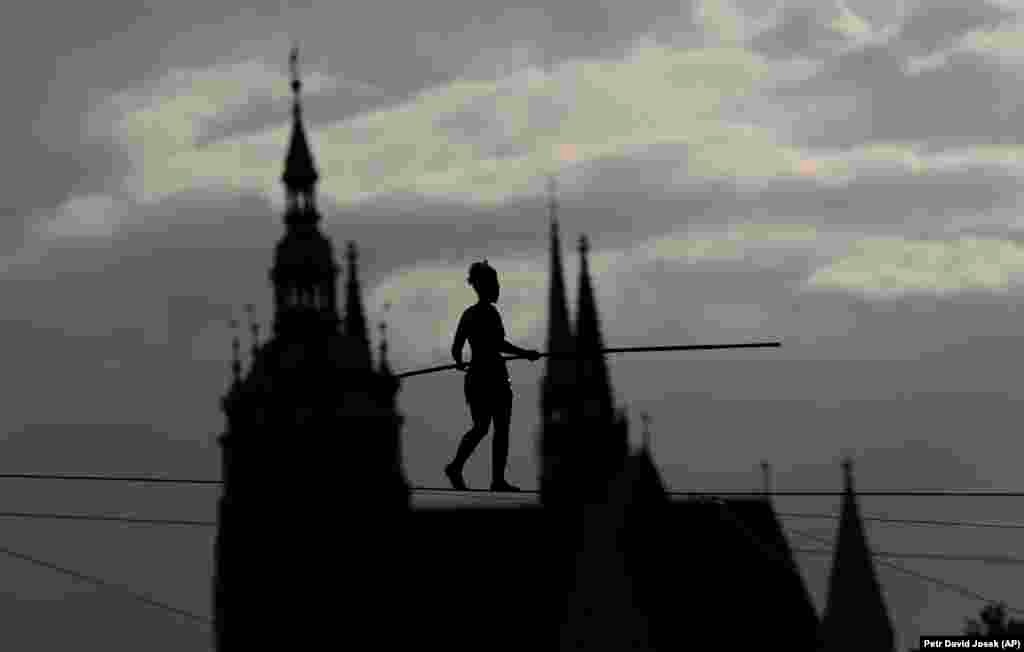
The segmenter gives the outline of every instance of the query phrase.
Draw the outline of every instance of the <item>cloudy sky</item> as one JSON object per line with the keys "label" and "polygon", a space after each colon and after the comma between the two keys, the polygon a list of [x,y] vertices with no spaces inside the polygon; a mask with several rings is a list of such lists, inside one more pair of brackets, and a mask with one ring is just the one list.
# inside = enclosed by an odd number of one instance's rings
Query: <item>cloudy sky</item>
{"label": "cloudy sky", "polygon": [[[393,367],[403,370],[445,362],[456,319],[474,295],[463,281],[468,263],[486,256],[503,277],[502,309],[510,339],[523,346],[542,348],[547,281],[544,174],[558,173],[572,300],[578,271],[575,239],[586,232],[607,346],[782,340],[782,349],[623,356],[611,360],[616,397],[634,414],[651,413],[656,457],[668,484],[678,490],[748,491],[761,486],[757,463],[768,459],[779,491],[838,491],[841,455],[853,456],[859,490],[1021,489],[1017,435],[1019,307],[1024,305],[1024,225],[1014,209],[1024,186],[1024,1],[780,0],[583,0],[510,4],[464,0],[256,3],[106,3],[74,17],[53,0],[40,0],[3,25],[7,167],[0,244],[0,283],[8,317],[0,325],[7,346],[0,470],[6,471],[146,474],[214,478],[218,470],[219,397],[227,385],[231,319],[250,301],[265,326],[271,310],[267,270],[282,227],[280,174],[288,131],[287,51],[292,37],[301,41],[307,122],[321,175],[319,192],[329,236],[359,241],[367,309],[375,323],[388,312]],[[0,544],[73,567],[198,613],[209,614],[212,529],[4,520]],[[5,637],[58,649],[72,641],[109,650],[206,648],[210,633],[189,622],[10,559],[3,559]],[[153,518],[214,519],[216,488],[95,486],[6,480],[0,509],[127,514]],[[414,485],[441,485],[441,470],[469,423],[458,374],[410,378],[402,387],[407,475]],[[884,567],[879,574],[904,647],[922,633],[953,633],[983,604]],[[1024,543],[1013,530],[915,529],[875,523],[867,529],[878,551],[1008,555]],[[890,517],[1020,521],[1020,501],[1008,498],[864,498],[863,512]],[[510,480],[534,488],[539,364],[512,364],[516,395]],[[897,563],[1024,609],[1019,567],[918,560]],[[800,567],[821,607],[829,557],[804,555]],[[779,498],[780,512],[835,512],[836,499]],[[786,519],[785,525],[831,538],[834,522]],[[471,485],[487,482],[489,454],[478,454],[466,471]],[[820,547],[794,534],[794,547]]]}

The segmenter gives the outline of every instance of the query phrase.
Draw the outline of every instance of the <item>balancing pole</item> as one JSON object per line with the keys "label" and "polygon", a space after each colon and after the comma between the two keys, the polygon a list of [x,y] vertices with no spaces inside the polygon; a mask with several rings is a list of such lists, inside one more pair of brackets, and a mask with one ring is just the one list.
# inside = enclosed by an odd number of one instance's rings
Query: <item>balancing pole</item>
{"label": "balancing pole", "polygon": [[[574,359],[584,357],[591,357],[614,353],[632,353],[670,351],[731,349],[744,348],[757,348],[780,347],[782,342],[775,341],[771,342],[763,342],[728,344],[691,345],[609,348],[602,349],[596,353],[589,355],[577,353],[540,353],[540,357],[559,358],[569,358]],[[449,364],[396,374],[397,379],[459,368],[456,364]],[[525,359],[525,356],[504,356],[505,360]]]}

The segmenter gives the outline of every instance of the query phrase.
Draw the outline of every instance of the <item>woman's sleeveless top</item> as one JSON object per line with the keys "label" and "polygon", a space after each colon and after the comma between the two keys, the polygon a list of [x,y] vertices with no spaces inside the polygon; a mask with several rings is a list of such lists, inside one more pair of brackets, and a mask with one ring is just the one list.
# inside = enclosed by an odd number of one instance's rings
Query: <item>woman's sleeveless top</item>
{"label": "woman's sleeveless top", "polygon": [[472,355],[469,371],[470,375],[476,378],[501,380],[508,379],[507,364],[500,352],[500,348],[505,341],[506,336],[500,314],[494,304],[475,304],[467,309],[469,321],[467,338],[471,347]]}

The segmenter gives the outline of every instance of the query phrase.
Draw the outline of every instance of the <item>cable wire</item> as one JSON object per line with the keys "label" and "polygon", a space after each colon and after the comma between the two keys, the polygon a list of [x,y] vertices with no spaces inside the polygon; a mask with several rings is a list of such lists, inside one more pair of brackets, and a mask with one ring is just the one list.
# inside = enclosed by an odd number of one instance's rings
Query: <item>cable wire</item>
{"label": "cable wire", "polygon": [[71,474],[37,474],[15,473],[0,473],[0,479],[49,480],[97,481],[114,482],[151,483],[186,484],[209,485],[218,485],[223,484],[223,480],[199,479],[189,479],[143,476],[114,476]]}
{"label": "cable wire", "polygon": [[[977,556],[963,555],[955,555],[943,553],[900,553],[885,551],[878,551],[871,553],[876,557],[882,558],[916,560],[945,561],[955,561],[978,562],[1000,565],[1024,565],[1024,558],[998,555],[981,555]],[[820,549],[792,548],[793,552],[807,554],[834,554],[834,548]]]}
{"label": "cable wire", "polygon": [[[904,568],[898,565],[879,559],[877,554],[872,552],[873,562],[877,564],[954,591],[964,596],[990,604],[997,601],[982,595],[960,585]],[[732,522],[749,538],[763,549],[766,545],[761,538],[751,531],[735,514],[725,501],[719,498],[708,498],[713,502],[719,505]],[[804,536],[825,544],[832,545],[828,539],[807,532],[791,529],[792,533]],[[1006,606],[1007,611],[1024,614],[1024,610],[1013,607]],[[781,559],[787,568],[793,567],[778,555],[770,555],[777,560]]]}
{"label": "cable wire", "polygon": [[156,600],[146,595],[135,592],[125,587],[112,583],[100,578],[77,571],[4,547],[0,546],[0,553],[71,577],[84,582],[119,593],[134,600],[190,619],[206,625],[212,625],[212,620],[210,619]]}
{"label": "cable wire", "polygon": [[190,526],[213,527],[217,525],[217,521],[210,521],[175,519],[147,519],[143,518],[100,515],[35,512],[0,512],[0,518],[46,519],[51,520],[68,520],[106,522],[153,525]]}
{"label": "cable wire", "polygon": [[[146,476],[112,476],[77,474],[48,474],[0,473],[0,479],[47,480],[92,481],[142,483],[186,484],[201,485],[222,485],[224,480],[206,479],[192,479]],[[901,492],[869,491],[853,492],[856,497],[1024,497],[1024,491],[905,491]],[[765,493],[761,491],[729,492],[686,491],[667,491],[667,495],[676,496],[701,497],[765,497]],[[496,495],[505,495],[485,489],[473,489],[457,490],[450,487],[426,486],[411,486],[410,490],[415,493],[486,493]],[[777,492],[771,492],[770,497],[782,496],[831,497],[840,497],[844,495],[844,491],[820,492]],[[516,493],[527,494],[540,494],[539,490],[531,489],[524,489]]]}
{"label": "cable wire", "polygon": [[[862,516],[860,520],[891,524],[899,524],[919,526],[960,527],[1006,529],[1024,529],[1024,523],[985,522],[971,521],[952,521],[921,519],[903,519],[874,516]],[[778,517],[789,518],[820,519],[835,520],[839,518],[839,514],[797,513],[778,513]]]}
{"label": "cable wire", "polygon": [[[170,519],[157,519],[89,514],[75,514],[42,512],[0,511],[0,518],[11,518],[108,522],[148,525],[207,527],[216,527],[218,523],[214,520]],[[904,519],[869,516],[863,516],[861,520],[900,525],[947,527],[991,528],[996,529],[1024,529],[1024,524],[1014,523]],[[839,516],[835,514],[797,513],[777,513],[780,518],[794,518],[836,520]],[[515,493],[495,494],[495,498],[515,498]],[[473,496],[469,497],[478,500],[492,497],[485,495]],[[976,559],[982,561],[996,558],[985,557],[981,558],[962,558],[962,560]],[[480,489],[479,494],[492,493]],[[1005,563],[1016,563],[1015,559]]]}
{"label": "cable wire", "polygon": [[[1024,497],[1024,492],[1012,491],[950,491],[885,492],[881,491],[858,491],[853,494],[858,497],[1019,497]],[[724,498],[729,497],[767,497],[763,491],[729,492],[667,491],[666,494],[673,496],[682,496],[699,498],[710,497]],[[439,492],[450,493],[493,493],[497,495],[504,495],[484,489],[454,489],[449,487],[427,486],[413,486],[409,488],[414,492],[429,493]],[[846,494],[843,490],[830,492],[772,492],[768,497],[785,496],[799,496],[840,497]],[[539,490],[523,489],[515,493],[530,494],[539,494]]]}

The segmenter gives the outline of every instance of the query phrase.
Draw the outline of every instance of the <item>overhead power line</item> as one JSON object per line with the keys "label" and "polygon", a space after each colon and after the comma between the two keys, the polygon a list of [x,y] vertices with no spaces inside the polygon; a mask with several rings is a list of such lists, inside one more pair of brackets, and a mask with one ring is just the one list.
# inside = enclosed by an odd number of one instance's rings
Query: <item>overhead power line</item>
{"label": "overhead power line", "polygon": [[131,599],[189,619],[207,625],[212,625],[212,620],[183,609],[178,608],[156,600],[146,595],[138,593],[127,588],[110,582],[101,578],[76,571],[42,559],[4,547],[0,546],[0,553],[71,577],[120,594]]}
{"label": "overhead power line", "polygon": [[[730,522],[750,540],[758,546],[761,550],[766,552],[768,557],[783,564],[788,569],[795,570],[792,566],[779,552],[775,547],[767,544],[742,521],[725,501],[719,498],[708,499],[722,508],[722,513],[726,520]],[[878,559],[878,555],[872,554],[873,560],[877,564],[954,591],[964,596],[990,604],[998,601],[982,595],[960,585],[904,568],[893,563]],[[790,530],[795,534],[807,537],[822,543],[832,545],[828,539],[807,532],[796,530]],[[1024,613],[1024,610],[1008,606],[1007,610],[1016,613]]]}
{"label": "overhead power line", "polygon": [[[87,481],[164,484],[199,485],[217,486],[223,484],[223,480],[213,479],[196,479],[150,476],[114,476],[81,474],[9,473],[0,473],[0,479],[44,480]],[[858,491],[853,494],[858,497],[1024,497],[1024,491],[965,491],[949,490],[947,491]],[[693,497],[765,497],[764,491],[667,491],[667,495]],[[411,486],[410,490],[415,493],[478,493],[504,497],[516,494],[495,492],[485,489],[473,489],[457,490],[450,487],[426,486]],[[769,497],[838,497],[844,495],[844,491],[818,492],[783,492],[773,491]],[[539,490],[525,489],[516,493],[523,494],[539,494]]]}
{"label": "overhead power line", "polygon": [[221,485],[223,480],[199,479],[188,479],[147,476],[112,476],[77,474],[38,474],[16,473],[0,473],[0,479],[45,480],[92,481],[115,482],[143,483],[189,484],[202,485]]}
{"label": "overhead power line", "polygon": [[[885,551],[874,551],[873,556],[880,558],[915,560],[948,561],[979,562],[998,565],[1024,565],[1024,558],[999,555],[958,555],[943,553],[901,553]],[[804,554],[834,554],[834,548],[811,549],[799,548],[792,548],[793,552]]]}
{"label": "overhead power line", "polygon": [[[878,565],[886,567],[896,571],[956,592],[965,597],[990,604],[1000,602],[1004,602],[978,593],[964,586],[904,568],[898,565],[877,558],[877,554],[873,554],[874,560]],[[812,539],[821,543],[830,544],[829,540],[814,534],[798,530],[790,529],[792,533]],[[1024,610],[1006,605],[1007,611],[1024,615]]]}
{"label": "overhead power line", "polygon": [[[1024,492],[998,491],[985,492],[981,491],[951,491],[884,492],[880,491],[858,491],[853,494],[858,497],[1024,497]],[[727,498],[732,497],[764,497],[765,493],[761,491],[729,492],[667,491],[667,495],[692,497],[696,498],[707,497]],[[506,496],[516,494],[492,492],[486,489],[472,489],[458,490],[448,487],[415,486],[410,488],[413,492],[430,493],[440,492],[449,493],[481,493]],[[769,497],[788,496],[839,497],[844,495],[844,491],[833,491],[831,492],[772,492]],[[538,490],[524,490],[516,493],[529,494],[539,494]]]}
{"label": "overhead power line", "polygon": [[[203,527],[217,527],[217,520],[171,519],[158,519],[90,514],[78,514],[43,512],[0,511],[0,518],[85,521],[90,522],[110,522],[131,524]],[[862,516],[862,520],[889,524],[919,526],[1009,529],[1024,529],[1024,523],[1014,523],[934,520],[918,519],[904,519],[884,517]],[[778,516],[784,518],[796,518],[834,520],[839,519],[837,514],[794,513],[779,513]],[[476,498],[490,498],[487,492],[481,490]],[[515,493],[506,493],[499,496],[515,498]],[[969,558],[984,561],[989,558]],[[938,558],[926,556],[921,558]]]}
{"label": "overhead power line", "polygon": [[143,518],[100,515],[35,512],[11,512],[0,512],[0,518],[11,518],[57,520],[93,521],[100,522],[111,522],[148,525],[188,526],[215,527],[217,522],[213,521],[174,519],[147,519]]}
{"label": "overhead power line", "polygon": [[[954,527],[986,528],[999,529],[1024,529],[1024,523],[985,522],[971,521],[912,519],[906,519],[872,516],[862,516],[860,520],[890,524],[921,526]],[[836,514],[792,513],[778,513],[778,517],[787,518],[823,519],[836,520],[840,516]]]}

